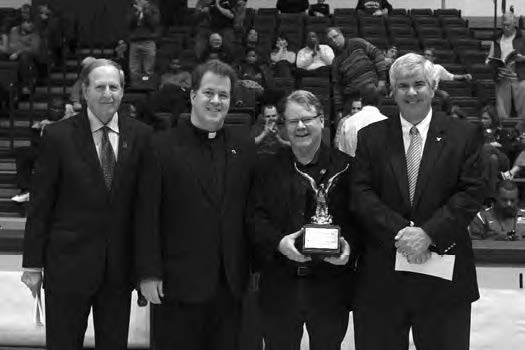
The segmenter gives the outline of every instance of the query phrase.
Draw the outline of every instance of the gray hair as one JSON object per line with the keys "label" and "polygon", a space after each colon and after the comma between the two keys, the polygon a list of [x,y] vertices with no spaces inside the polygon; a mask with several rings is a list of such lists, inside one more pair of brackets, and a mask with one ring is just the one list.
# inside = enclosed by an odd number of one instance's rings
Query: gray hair
{"label": "gray hair", "polygon": [[303,90],[295,90],[288,95],[285,99],[283,104],[281,113],[284,114],[284,112],[289,103],[295,103],[300,105],[310,112],[313,108],[322,117],[324,112],[323,107],[319,99],[316,95],[309,91]]}
{"label": "gray hair", "polygon": [[404,76],[410,73],[418,70],[422,71],[425,79],[431,88],[434,90],[436,89],[436,82],[434,74],[434,65],[428,60],[424,57],[418,54],[414,53],[408,53],[395,60],[390,69],[389,73],[391,86],[396,90],[397,81],[400,76]]}
{"label": "gray hair", "polygon": [[502,20],[506,20],[505,19],[513,21],[511,22],[516,25],[517,21],[516,17],[513,13],[509,12],[506,13],[502,15]]}
{"label": "gray hair", "polygon": [[120,65],[113,61],[108,59],[94,59],[93,61],[82,68],[81,72],[79,77],[82,83],[82,85],[86,87],[89,86],[89,76],[91,72],[97,68],[105,66],[111,66],[115,68],[119,73],[121,87],[124,88],[125,80],[124,73]]}

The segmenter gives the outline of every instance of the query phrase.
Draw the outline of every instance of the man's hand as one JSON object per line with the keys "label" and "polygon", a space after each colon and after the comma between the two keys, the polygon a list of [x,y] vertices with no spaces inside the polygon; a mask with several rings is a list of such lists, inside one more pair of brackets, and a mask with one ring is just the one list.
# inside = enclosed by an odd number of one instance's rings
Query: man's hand
{"label": "man's hand", "polygon": [[382,93],[384,93],[386,90],[386,81],[382,80],[379,80],[377,86],[377,90]]}
{"label": "man's hand", "polygon": [[342,237],[340,237],[340,242],[342,249],[341,255],[332,257],[327,257],[323,258],[324,261],[334,265],[345,265],[348,263],[350,254],[350,247],[347,241]]}
{"label": "man's hand", "polygon": [[395,238],[396,241],[395,246],[400,253],[406,256],[411,255],[419,255],[428,249],[431,243],[431,239],[425,232],[422,228],[418,227],[406,227],[399,231]]}
{"label": "man's hand", "polygon": [[142,294],[146,299],[149,302],[153,304],[160,304],[161,300],[164,296],[163,289],[163,284],[162,280],[155,278],[151,278],[149,279],[145,279],[140,282],[140,290]]}
{"label": "man's hand", "polygon": [[9,57],[10,60],[13,61],[18,59],[18,53],[12,53]]}
{"label": "man's hand", "polygon": [[407,261],[412,264],[423,264],[427,262],[431,257],[431,252],[428,250],[425,251],[418,255],[408,255],[407,257]]}
{"label": "man's hand", "polygon": [[21,277],[21,281],[29,288],[34,298],[37,294],[40,290],[42,285],[42,280],[43,280],[41,271],[24,271]]}
{"label": "man's hand", "polygon": [[301,263],[306,262],[311,260],[311,258],[300,253],[296,248],[294,244],[296,239],[303,233],[303,229],[300,230],[293,233],[283,237],[279,243],[278,250],[289,259],[293,261],[299,262]]}
{"label": "man's hand", "polygon": [[379,9],[377,9],[373,14],[373,16],[381,16],[383,15],[383,11]]}

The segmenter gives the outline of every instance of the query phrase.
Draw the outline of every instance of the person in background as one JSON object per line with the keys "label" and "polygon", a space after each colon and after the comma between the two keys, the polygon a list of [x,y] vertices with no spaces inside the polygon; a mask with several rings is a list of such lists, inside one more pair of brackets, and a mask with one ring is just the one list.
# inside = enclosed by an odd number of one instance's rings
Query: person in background
{"label": "person in background", "polygon": [[341,144],[342,140],[341,138],[342,126],[346,120],[353,116],[358,112],[362,110],[362,102],[360,96],[356,96],[352,98],[347,100],[344,105],[343,112],[344,117],[339,120],[337,124],[336,134],[334,138],[334,145],[337,149],[341,149]]}
{"label": "person in background", "polygon": [[382,51],[364,39],[358,38],[345,39],[340,28],[336,27],[330,27],[326,29],[327,40],[334,49],[336,55],[332,63],[332,77],[334,109],[340,116],[343,106],[343,102],[355,95],[359,94],[362,89],[369,85],[375,85],[379,91],[384,92],[386,88],[386,79],[387,72],[385,59]]}
{"label": "person in background", "polygon": [[502,180],[497,185],[496,191],[496,196],[492,206],[478,212],[471,224],[469,226],[469,231],[470,235],[473,240],[508,240],[510,241],[521,240],[525,238],[525,210],[518,207],[519,201],[519,192],[517,184],[510,180]]}
{"label": "person in background", "polygon": [[436,89],[435,93],[442,101],[443,109],[450,113],[451,107],[450,98],[449,94],[445,91],[439,89],[439,81],[466,81],[468,82],[472,80],[472,74],[453,74],[448,71],[441,65],[435,63],[436,59],[435,52],[435,48],[426,48],[424,51],[424,57],[430,61],[434,66],[434,70],[436,85]]}
{"label": "person in background", "polygon": [[139,84],[143,81],[147,81],[153,76],[155,63],[156,51],[156,40],[160,35],[160,14],[157,5],[149,0],[133,0],[133,8],[131,13],[128,17],[129,33],[128,37],[129,47],[129,66],[131,85]]}
{"label": "person in background", "polygon": [[297,73],[301,76],[328,76],[330,71],[330,67],[334,58],[334,53],[331,47],[320,43],[317,34],[313,31],[307,33],[306,42],[306,47],[302,48],[297,54],[297,59],[296,64],[298,69]]}
{"label": "person in background", "polygon": [[223,38],[219,33],[211,33],[209,36],[208,44],[206,48],[202,51],[202,56],[198,57],[199,62],[203,63],[209,60],[217,59],[229,64],[233,62],[234,58],[229,48],[229,46],[224,43]]}
{"label": "person in background", "polygon": [[296,53],[288,49],[288,40],[284,34],[285,33],[280,33],[276,38],[273,49],[270,54],[270,58],[273,70],[274,77],[292,77],[292,68],[295,64],[296,60]]}
{"label": "person in background", "polygon": [[386,0],[358,0],[356,7],[358,14],[363,15],[383,16],[387,16],[392,9],[392,5]]}
{"label": "person in background", "polygon": [[276,5],[277,10],[281,13],[304,13],[308,10],[309,6],[309,1],[307,0],[277,0]]}
{"label": "person in background", "polygon": [[272,104],[268,104],[263,107],[263,113],[252,127],[251,133],[257,147],[257,155],[273,155],[281,148],[291,146],[284,131],[282,125],[279,121],[279,115],[276,106]]}
{"label": "person in background", "polygon": [[[78,112],[82,109],[82,103],[84,102],[82,92],[82,81],[79,75],[79,78],[75,82],[72,87],[70,95],[69,100],[72,104],[74,110]],[[84,69],[96,60],[96,57],[89,56],[84,58],[81,62],[81,69]]]}
{"label": "person in background", "polygon": [[8,38],[8,46],[9,60],[19,62],[18,75],[22,94],[30,94],[36,82],[38,74],[36,65],[41,51],[41,38],[35,30],[33,22],[25,21],[19,25],[11,28]]}
{"label": "person in background", "polygon": [[518,118],[525,119],[525,37],[522,30],[517,27],[517,21],[513,13],[505,13],[502,17],[502,35],[492,42],[486,62],[494,68],[497,74],[496,85],[496,108],[499,119],[510,118],[512,107],[514,104]]}
{"label": "person in background", "polygon": [[378,109],[381,101],[381,96],[374,87],[367,87],[362,93],[361,102],[363,106],[361,110],[342,122],[340,136],[336,143],[338,148],[343,152],[353,157],[354,157],[356,152],[359,130],[371,124],[387,119]]}
{"label": "person in background", "polygon": [[323,17],[329,17],[330,15],[330,8],[329,4],[325,4],[325,0],[317,0],[317,3],[315,4],[310,5],[308,13],[310,16]]}

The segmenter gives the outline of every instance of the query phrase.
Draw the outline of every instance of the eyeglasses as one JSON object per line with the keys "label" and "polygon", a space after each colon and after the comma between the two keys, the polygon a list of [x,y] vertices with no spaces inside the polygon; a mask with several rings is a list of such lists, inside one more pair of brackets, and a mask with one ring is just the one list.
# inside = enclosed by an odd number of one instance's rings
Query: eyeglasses
{"label": "eyeglasses", "polygon": [[285,123],[288,125],[296,127],[299,123],[300,122],[301,122],[305,125],[311,125],[316,118],[321,117],[322,117],[322,114],[316,114],[318,115],[306,117],[289,120],[285,120]]}

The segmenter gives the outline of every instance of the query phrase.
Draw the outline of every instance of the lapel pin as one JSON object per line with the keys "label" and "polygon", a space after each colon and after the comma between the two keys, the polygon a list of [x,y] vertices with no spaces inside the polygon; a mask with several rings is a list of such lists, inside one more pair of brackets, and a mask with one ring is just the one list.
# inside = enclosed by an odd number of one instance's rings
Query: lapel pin
{"label": "lapel pin", "polygon": [[123,141],[122,146],[123,149],[126,149],[128,145],[127,142],[128,141]]}
{"label": "lapel pin", "polygon": [[324,168],[320,170],[320,174],[323,175],[326,173],[326,168],[325,170]]}
{"label": "lapel pin", "polygon": [[231,152],[232,154],[236,155],[237,153],[235,149],[232,149]]}
{"label": "lapel pin", "polygon": [[436,137],[436,141],[439,142],[442,140],[442,137]]}

